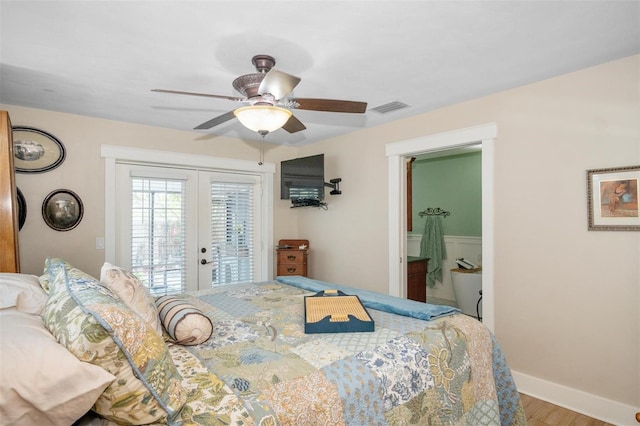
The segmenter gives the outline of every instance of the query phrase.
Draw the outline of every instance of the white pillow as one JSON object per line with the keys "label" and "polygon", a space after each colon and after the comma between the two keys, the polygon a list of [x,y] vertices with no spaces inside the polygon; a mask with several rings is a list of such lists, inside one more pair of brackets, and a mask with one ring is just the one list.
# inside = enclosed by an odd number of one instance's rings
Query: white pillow
{"label": "white pillow", "polygon": [[80,361],[64,347],[60,345],[43,325],[41,317],[13,310],[1,310],[0,315],[0,378],[0,416],[3,424],[57,425],[68,426],[85,414],[115,377],[100,367]]}
{"label": "white pillow", "polygon": [[138,280],[132,273],[124,269],[105,262],[101,269],[100,281],[121,299],[130,309],[136,313],[156,331],[159,336],[163,336],[162,327],[158,314],[154,299],[145,285]]}
{"label": "white pillow", "polygon": [[15,273],[0,273],[0,309],[8,309],[17,310],[23,312],[41,315],[48,296],[46,292],[41,288],[38,277],[34,275]]}

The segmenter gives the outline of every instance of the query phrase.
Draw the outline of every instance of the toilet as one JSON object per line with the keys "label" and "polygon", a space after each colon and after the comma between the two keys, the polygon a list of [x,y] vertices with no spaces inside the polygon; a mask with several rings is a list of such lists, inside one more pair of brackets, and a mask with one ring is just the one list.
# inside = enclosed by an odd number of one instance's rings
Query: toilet
{"label": "toilet", "polygon": [[458,307],[465,314],[480,319],[482,318],[482,304],[479,302],[482,296],[482,274],[481,270],[473,270],[471,271],[463,269],[458,268],[451,269],[452,283],[454,293]]}

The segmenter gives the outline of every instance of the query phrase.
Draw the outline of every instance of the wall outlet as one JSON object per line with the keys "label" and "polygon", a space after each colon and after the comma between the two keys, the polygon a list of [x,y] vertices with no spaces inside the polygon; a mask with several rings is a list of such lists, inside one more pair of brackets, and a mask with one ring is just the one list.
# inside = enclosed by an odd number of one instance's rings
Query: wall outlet
{"label": "wall outlet", "polygon": [[96,249],[101,250],[105,249],[105,239],[102,237],[97,237],[96,240],[96,246],[95,244]]}

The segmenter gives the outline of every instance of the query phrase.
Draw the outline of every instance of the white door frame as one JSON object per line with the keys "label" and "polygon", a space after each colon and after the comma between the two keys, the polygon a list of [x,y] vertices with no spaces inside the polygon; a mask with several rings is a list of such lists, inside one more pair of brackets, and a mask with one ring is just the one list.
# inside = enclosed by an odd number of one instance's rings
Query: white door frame
{"label": "white door frame", "polygon": [[494,293],[494,144],[497,135],[497,127],[495,123],[481,125],[392,143],[386,145],[386,154],[388,158],[388,190],[389,202],[388,206],[389,252],[389,295],[406,298],[406,260],[407,254],[406,239],[407,219],[406,178],[406,157],[480,143],[482,147],[482,243],[483,291],[482,300],[483,322],[493,333],[495,324]]}

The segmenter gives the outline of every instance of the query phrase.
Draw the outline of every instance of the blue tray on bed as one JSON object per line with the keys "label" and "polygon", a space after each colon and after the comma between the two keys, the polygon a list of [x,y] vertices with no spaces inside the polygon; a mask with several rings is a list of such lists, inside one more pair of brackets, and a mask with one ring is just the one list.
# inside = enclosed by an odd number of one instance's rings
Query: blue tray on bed
{"label": "blue tray on bed", "polygon": [[305,334],[324,333],[361,332],[373,332],[375,327],[373,320],[366,309],[361,302],[358,296],[354,295],[348,295],[338,290],[325,290],[319,292],[312,296],[305,296]]}

